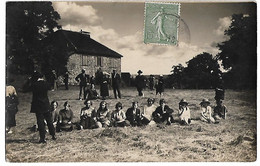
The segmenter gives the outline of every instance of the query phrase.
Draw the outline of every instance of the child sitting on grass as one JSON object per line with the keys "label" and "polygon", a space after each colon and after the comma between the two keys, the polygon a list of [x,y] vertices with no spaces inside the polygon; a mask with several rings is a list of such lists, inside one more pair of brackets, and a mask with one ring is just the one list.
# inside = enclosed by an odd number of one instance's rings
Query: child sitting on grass
{"label": "child sitting on grass", "polygon": [[214,109],[214,114],[213,116],[216,121],[218,121],[222,119],[226,119],[227,109],[225,105],[223,105],[222,100],[218,100],[216,103],[217,105]]}
{"label": "child sitting on grass", "polygon": [[179,103],[179,117],[181,121],[181,124],[184,125],[189,125],[191,123],[190,110],[188,106],[188,102],[184,99],[182,99]]}
{"label": "child sitting on grass", "polygon": [[211,123],[215,123],[215,120],[212,116],[212,108],[210,107],[210,103],[208,99],[203,99],[201,103],[200,102],[201,108],[201,112],[202,110],[201,115],[201,120],[205,122]]}

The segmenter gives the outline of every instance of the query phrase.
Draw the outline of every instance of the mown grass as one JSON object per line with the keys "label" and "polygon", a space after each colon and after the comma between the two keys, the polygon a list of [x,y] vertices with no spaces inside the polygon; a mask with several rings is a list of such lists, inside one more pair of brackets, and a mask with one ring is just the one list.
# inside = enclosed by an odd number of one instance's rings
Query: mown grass
{"label": "mown grass", "polygon": [[[237,91],[227,90],[224,103],[228,109],[228,114],[227,119],[222,121],[218,124],[208,124],[198,120],[200,112],[199,108],[199,104],[203,98],[209,98],[213,107],[214,105],[214,90],[174,90],[166,89],[163,98],[165,98],[169,106],[175,110],[174,117],[177,118],[178,102],[183,98],[187,99],[190,104],[191,114],[193,120],[191,126],[182,126],[176,123],[170,126],[160,125],[141,127],[113,128],[88,130],[56,133],[58,138],[55,142],[47,135],[47,144],[38,144],[39,136],[38,132],[33,132],[28,129],[36,123],[35,115],[30,112],[31,93],[18,93],[20,101],[19,110],[16,117],[17,121],[17,125],[14,130],[14,133],[6,135],[6,160],[12,162],[83,162],[92,161],[96,162],[109,161],[130,161],[134,162],[143,161],[243,161],[256,161],[256,91]],[[123,99],[112,99],[112,91],[110,91],[110,98],[106,100],[109,104],[110,111],[114,109],[115,103],[119,101],[123,103],[124,110],[131,106],[132,101],[137,100],[141,108],[145,104],[148,97],[155,97],[158,106],[159,96],[155,96],[155,92],[146,90],[145,97],[137,97],[137,91],[132,87],[127,89],[122,89]],[[74,87],[70,91],[60,90],[48,93],[50,100],[57,100],[61,109],[63,104],[68,99],[75,116],[74,121],[78,121],[80,109],[84,106],[83,101],[77,100],[78,96],[78,89]],[[101,100],[93,101],[93,106],[98,107]]]}

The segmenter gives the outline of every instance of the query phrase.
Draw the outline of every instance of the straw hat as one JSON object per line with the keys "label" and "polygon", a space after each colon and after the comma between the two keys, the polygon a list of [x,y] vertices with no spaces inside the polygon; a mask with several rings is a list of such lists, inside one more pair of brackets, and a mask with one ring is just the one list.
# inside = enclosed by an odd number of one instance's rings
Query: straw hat
{"label": "straw hat", "polygon": [[181,99],[181,102],[180,100],[179,105],[185,105],[183,104],[188,105],[188,101],[187,103],[186,99]]}
{"label": "straw hat", "polygon": [[210,104],[209,100],[207,99],[203,99],[201,103],[199,104],[201,105],[205,103]]}

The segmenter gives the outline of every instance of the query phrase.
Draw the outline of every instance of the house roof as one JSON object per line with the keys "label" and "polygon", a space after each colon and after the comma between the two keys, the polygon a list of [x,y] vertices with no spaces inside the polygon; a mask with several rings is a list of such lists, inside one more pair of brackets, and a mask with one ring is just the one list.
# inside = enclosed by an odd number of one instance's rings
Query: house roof
{"label": "house roof", "polygon": [[[52,34],[54,35],[52,36],[48,39],[48,43],[49,42],[56,40],[56,42],[59,41],[59,46],[60,45],[69,45],[72,52],[76,53],[81,54],[93,55],[110,57],[119,58],[123,57],[122,55],[114,51],[100,43],[90,38],[90,35],[87,33],[76,32],[65,30],[58,30]],[[61,42],[66,42],[64,43],[60,43]]]}

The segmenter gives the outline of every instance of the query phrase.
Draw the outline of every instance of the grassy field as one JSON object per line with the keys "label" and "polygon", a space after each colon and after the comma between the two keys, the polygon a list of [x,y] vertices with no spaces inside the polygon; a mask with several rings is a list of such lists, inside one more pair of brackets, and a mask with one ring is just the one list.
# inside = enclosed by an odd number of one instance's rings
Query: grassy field
{"label": "grassy field", "polygon": [[[6,160],[10,162],[85,162],[92,161],[96,162],[100,161],[130,161],[134,162],[143,161],[256,161],[256,91],[238,91],[226,90],[224,103],[228,109],[227,119],[222,121],[218,124],[208,124],[198,120],[200,112],[199,108],[199,104],[203,98],[209,98],[213,107],[215,105],[214,98],[214,90],[174,90],[166,89],[164,96],[169,106],[175,110],[174,116],[177,120],[177,115],[178,103],[182,98],[186,98],[190,104],[194,104],[190,107],[193,120],[191,126],[182,126],[176,123],[170,126],[160,125],[140,127],[114,128],[87,130],[57,133],[57,141],[51,140],[51,136],[47,133],[47,144],[38,144],[39,136],[39,132],[34,132],[29,130],[36,122],[35,115],[30,112],[32,94],[19,92],[19,111],[16,116],[17,125],[14,129],[14,133],[6,135]],[[83,101],[77,100],[78,96],[78,88],[74,88],[68,91],[60,90],[48,93],[50,100],[57,100],[61,109],[63,104],[68,99],[75,115],[74,121],[79,120],[79,115],[80,109],[84,106]],[[144,105],[148,97],[155,97],[157,106],[160,97],[156,97],[154,91],[145,91],[145,97],[137,97],[137,90],[128,88],[130,89],[122,89],[123,99],[117,100],[110,97],[107,101],[109,104],[109,109],[113,110],[116,102],[121,101],[125,110],[130,106],[132,101],[138,100],[140,106]],[[95,100],[92,105],[97,108],[101,100]],[[109,96],[113,96],[111,90]]]}

